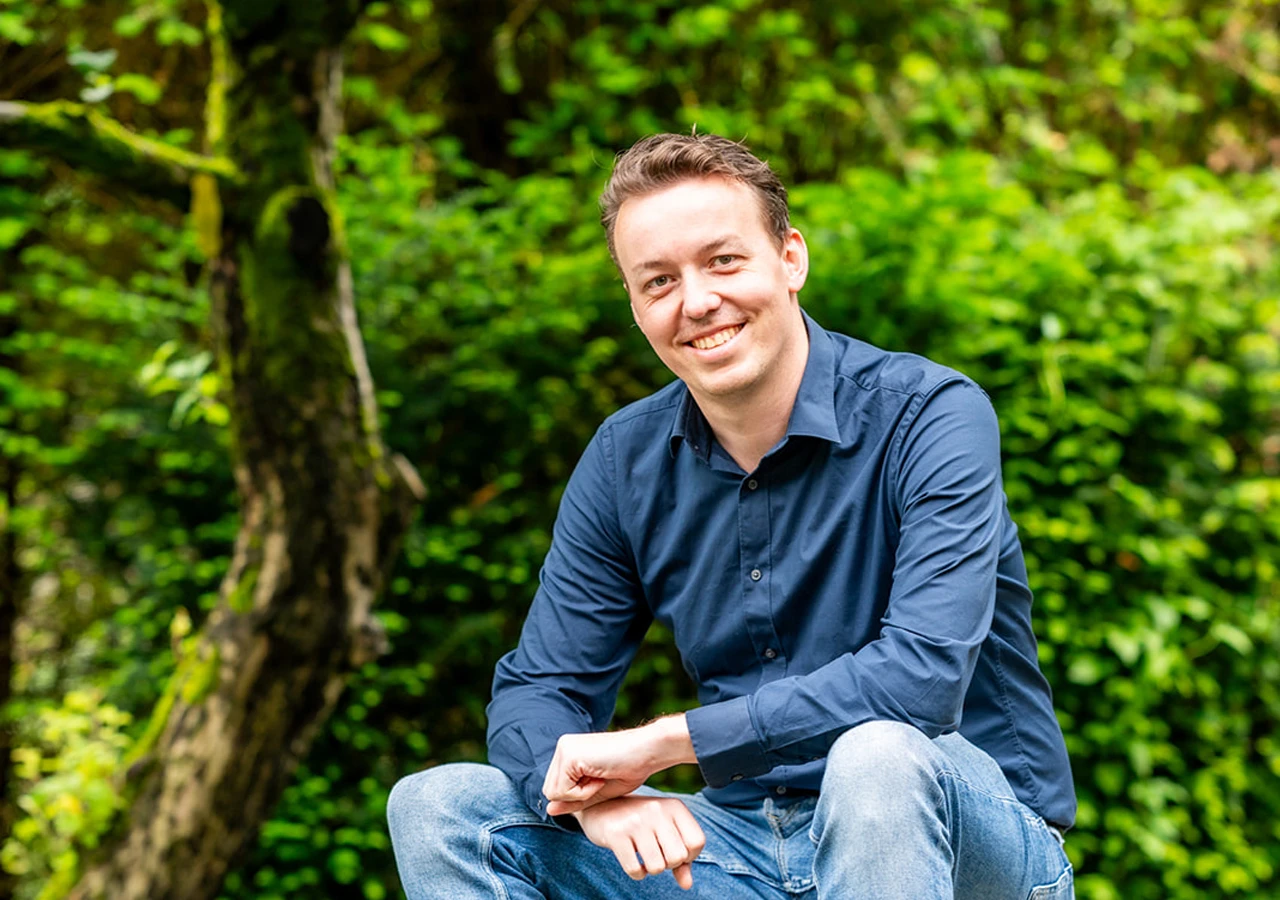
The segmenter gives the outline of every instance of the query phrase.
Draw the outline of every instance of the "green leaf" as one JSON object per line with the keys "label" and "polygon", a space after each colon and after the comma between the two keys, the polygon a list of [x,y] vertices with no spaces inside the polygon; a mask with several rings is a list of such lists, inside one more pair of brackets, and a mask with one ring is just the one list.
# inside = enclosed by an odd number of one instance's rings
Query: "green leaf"
{"label": "green leaf", "polygon": [[149,105],[153,104],[159,100],[163,92],[161,86],[155,81],[147,76],[135,73],[126,73],[115,78],[115,90],[123,92],[131,93],[144,104]]}
{"label": "green leaf", "polygon": [[93,72],[102,73],[107,71],[115,61],[117,57],[117,50],[109,49],[95,52],[81,49],[68,54],[68,62],[75,68],[83,73],[89,73]]}
{"label": "green leaf", "polygon": [[37,33],[29,27],[25,19],[20,13],[10,12],[0,12],[0,37],[21,46],[29,45],[37,39]]}
{"label": "green leaf", "polygon": [[410,46],[410,39],[406,34],[384,23],[375,21],[368,21],[360,28],[359,35],[384,52],[401,52]]}

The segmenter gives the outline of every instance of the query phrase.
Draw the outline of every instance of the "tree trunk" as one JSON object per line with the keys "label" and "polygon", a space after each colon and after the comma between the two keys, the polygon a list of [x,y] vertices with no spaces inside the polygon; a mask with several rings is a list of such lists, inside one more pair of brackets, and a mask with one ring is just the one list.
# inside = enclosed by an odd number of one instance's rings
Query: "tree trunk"
{"label": "tree trunk", "polygon": [[[333,195],[332,159],[340,127],[341,41],[355,20],[351,4],[257,0],[227,7],[226,151],[242,176],[233,184],[192,184],[202,242],[214,250],[211,279],[221,372],[231,412],[235,472],[242,505],[240,531],[219,604],[200,633],[184,641],[175,675],[129,762],[127,817],[85,871],[70,896],[118,900],[213,899],[230,867],[241,857],[337,700],[349,672],[378,653],[381,636],[369,612],[422,488],[409,465],[387,454],[379,438],[372,386],[355,320],[350,273]],[[215,83],[212,103],[222,101]]]}

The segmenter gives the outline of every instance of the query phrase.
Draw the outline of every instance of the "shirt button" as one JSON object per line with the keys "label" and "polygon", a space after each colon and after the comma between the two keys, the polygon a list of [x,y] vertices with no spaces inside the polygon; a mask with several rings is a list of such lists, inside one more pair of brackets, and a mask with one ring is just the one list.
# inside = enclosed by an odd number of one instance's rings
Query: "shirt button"
{"label": "shirt button", "polygon": [[731,776],[731,781],[736,782],[743,780],[744,776],[741,774],[735,774]]}
{"label": "shirt button", "polygon": [[750,578],[754,581],[758,581],[762,578],[762,574],[761,570],[757,568],[752,570],[750,574]]}
{"label": "shirt button", "polygon": [[784,795],[788,792],[786,786],[777,786],[775,790],[778,795]]}
{"label": "shirt button", "polygon": [[773,648],[769,648],[764,651],[765,658],[771,660],[777,657],[777,652]]}
{"label": "shirt button", "polygon": [[747,483],[747,487],[752,491],[756,490],[759,486],[757,480],[751,478]]}

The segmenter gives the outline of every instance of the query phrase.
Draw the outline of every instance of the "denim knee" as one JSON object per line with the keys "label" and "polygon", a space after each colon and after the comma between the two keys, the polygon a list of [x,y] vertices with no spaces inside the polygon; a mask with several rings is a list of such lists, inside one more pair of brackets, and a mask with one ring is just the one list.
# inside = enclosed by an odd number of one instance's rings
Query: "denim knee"
{"label": "denim knee", "polygon": [[393,787],[387,802],[388,821],[393,834],[400,826],[412,824],[421,827],[431,822],[444,823],[484,816],[483,807],[513,792],[513,786],[505,774],[493,767],[474,763],[452,763],[438,766],[401,778]]}
{"label": "denim knee", "polygon": [[896,800],[907,800],[902,794],[914,785],[935,781],[939,772],[940,755],[930,739],[918,729],[908,724],[890,721],[872,721],[855,727],[844,733],[830,749],[821,790],[823,794],[846,795],[857,805],[862,806],[874,798],[878,807]]}
{"label": "denim knee", "polygon": [[919,729],[906,723],[891,721],[870,721],[848,730],[836,741],[829,752],[826,772],[863,769],[869,767],[880,773],[885,766],[893,767],[927,764],[933,756],[933,742]]}

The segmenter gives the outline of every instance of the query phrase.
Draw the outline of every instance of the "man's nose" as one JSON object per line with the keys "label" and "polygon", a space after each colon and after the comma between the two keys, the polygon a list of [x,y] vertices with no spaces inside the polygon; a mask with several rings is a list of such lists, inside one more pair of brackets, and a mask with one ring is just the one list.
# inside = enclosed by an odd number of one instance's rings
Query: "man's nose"
{"label": "man's nose", "polygon": [[721,298],[710,279],[696,275],[685,277],[683,287],[683,309],[685,316],[691,319],[700,319],[715,311],[721,304]]}

